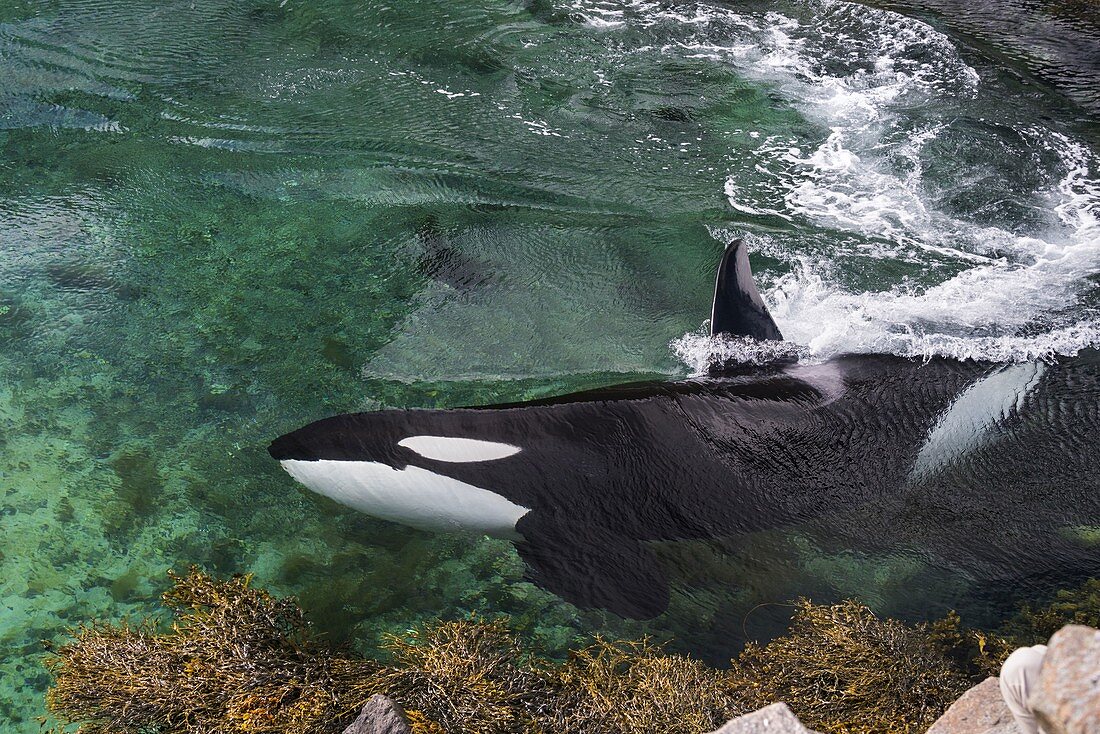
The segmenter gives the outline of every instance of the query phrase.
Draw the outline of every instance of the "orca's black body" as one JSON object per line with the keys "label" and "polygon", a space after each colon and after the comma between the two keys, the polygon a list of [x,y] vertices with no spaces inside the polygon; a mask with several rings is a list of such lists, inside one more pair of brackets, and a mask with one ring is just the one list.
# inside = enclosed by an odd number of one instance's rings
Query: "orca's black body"
{"label": "orca's black body", "polygon": [[[535,582],[579,606],[602,607],[626,617],[651,618],[668,607],[669,587],[647,541],[715,538],[799,524],[836,522],[833,535],[843,537],[858,516],[862,533],[878,528],[890,543],[925,547],[974,576],[1005,574],[1006,548],[1025,542],[1030,554],[1097,564],[1096,551],[1066,536],[1064,529],[1100,523],[1100,371],[1090,360],[1006,365],[936,359],[920,361],[885,355],[849,355],[818,365],[779,364],[679,382],[631,384],[522,404],[448,410],[392,410],[332,417],[281,437],[271,444],[270,454],[308,487],[369,513],[423,528],[475,530],[513,539]],[[718,273],[712,331],[743,337],[781,339],[751,279],[743,248],[736,241],[727,249]]]}

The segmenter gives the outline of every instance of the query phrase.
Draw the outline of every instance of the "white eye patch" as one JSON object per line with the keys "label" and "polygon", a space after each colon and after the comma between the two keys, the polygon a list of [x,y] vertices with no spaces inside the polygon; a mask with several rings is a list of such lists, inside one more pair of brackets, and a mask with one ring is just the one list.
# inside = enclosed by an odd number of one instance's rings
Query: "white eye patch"
{"label": "white eye patch", "polygon": [[423,435],[404,438],[397,444],[412,450],[424,457],[433,460],[456,463],[488,461],[502,459],[513,455],[521,451],[520,447],[508,444],[474,439]]}

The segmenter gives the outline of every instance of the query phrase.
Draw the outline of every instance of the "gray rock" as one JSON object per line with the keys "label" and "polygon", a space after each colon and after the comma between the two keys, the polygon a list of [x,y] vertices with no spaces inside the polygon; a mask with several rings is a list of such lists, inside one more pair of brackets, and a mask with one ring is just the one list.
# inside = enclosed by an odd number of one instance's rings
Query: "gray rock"
{"label": "gray rock", "polygon": [[357,719],[344,730],[343,734],[411,734],[412,730],[402,708],[394,700],[379,694],[374,694],[364,705]]}
{"label": "gray rock", "polygon": [[780,702],[773,704],[749,714],[739,717],[728,722],[711,734],[817,734],[803,725],[786,704]]}
{"label": "gray rock", "polygon": [[1100,631],[1086,626],[1069,625],[1064,627],[1050,639],[1036,688],[1028,702],[1041,728],[1048,734],[1100,734]]}
{"label": "gray rock", "polygon": [[1019,734],[1019,730],[1005,702],[1000,690],[998,678],[990,677],[981,683],[965,692],[931,727],[926,734]]}

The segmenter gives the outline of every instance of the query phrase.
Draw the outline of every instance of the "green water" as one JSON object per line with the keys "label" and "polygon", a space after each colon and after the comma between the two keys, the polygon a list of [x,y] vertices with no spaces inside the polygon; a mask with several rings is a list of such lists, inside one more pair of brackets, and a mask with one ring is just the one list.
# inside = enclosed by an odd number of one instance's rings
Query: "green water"
{"label": "green water", "polygon": [[[858,594],[889,613],[908,580],[927,571],[916,557],[827,553],[801,535],[666,549],[685,581],[670,613],[646,625],[578,609],[522,581],[523,564],[505,541],[421,533],[344,510],[294,484],[265,453],[271,438],[325,415],[384,406],[441,407],[518,400],[637,378],[688,375],[698,346],[690,341],[707,314],[713,269],[727,235],[747,234],[760,258],[754,263],[784,332],[819,356],[850,350],[1018,359],[1079,349],[1097,340],[1095,273],[1100,251],[1097,123],[1065,99],[912,20],[837,3],[734,6],[469,1],[0,2],[0,729],[35,732],[46,685],[40,642],[79,622],[144,613],[163,587],[165,569],[195,564],[222,574],[250,571],[275,592],[297,594],[320,628],[369,652],[381,633],[437,617],[504,614],[555,653],[587,633],[676,636],[680,648],[714,657],[756,602]],[[463,280],[425,262],[426,227],[462,257]]]}

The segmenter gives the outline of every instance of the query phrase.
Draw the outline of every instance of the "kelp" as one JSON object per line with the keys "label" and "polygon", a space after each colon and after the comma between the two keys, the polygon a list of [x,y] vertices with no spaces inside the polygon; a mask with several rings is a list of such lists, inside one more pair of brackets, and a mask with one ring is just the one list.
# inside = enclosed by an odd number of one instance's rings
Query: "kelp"
{"label": "kelp", "polygon": [[424,732],[448,732],[467,731],[482,734],[503,734],[540,731],[539,712],[554,706],[555,694],[539,660],[523,651],[518,641],[502,620],[486,621],[472,619],[458,622],[443,622],[421,629],[409,631],[405,636],[389,636],[386,646],[395,663],[377,677],[386,693],[405,706],[418,730]]}
{"label": "kelp", "polygon": [[1088,579],[1078,588],[1057,590],[1045,603],[1025,602],[1018,607],[1017,612],[992,631],[965,629],[956,613],[952,613],[928,626],[931,634],[938,640],[941,647],[974,679],[998,675],[1001,665],[1011,652],[1020,647],[1046,643],[1054,633],[1069,624],[1100,627],[1100,579]]}
{"label": "kelp", "polygon": [[387,693],[407,707],[416,731],[428,734],[439,732],[475,732],[479,734],[551,733],[602,734],[647,734],[654,731],[682,734],[710,731],[743,710],[725,680],[725,674],[688,657],[669,653],[648,641],[608,641],[597,637],[592,644],[570,653],[568,660],[559,665],[525,650],[503,621],[469,620],[436,624],[401,637],[391,637],[387,646],[396,664],[380,676]]}
{"label": "kelp", "polygon": [[277,599],[265,591],[251,586],[251,576],[237,576],[220,582],[194,569],[184,575],[169,574],[174,586],[161,597],[174,618],[167,632],[151,621],[113,625],[94,622],[76,629],[73,641],[59,648],[46,662],[56,681],[47,694],[47,707],[64,721],[81,722],[81,734],[121,734],[153,732],[320,734],[331,730],[330,722],[348,717],[370,695],[378,663],[336,655],[310,630],[301,610],[290,599]]}
{"label": "kelp", "polygon": [[752,699],[753,708],[784,700],[808,727],[825,732],[904,733],[923,731],[972,684],[963,671],[947,656],[926,625],[908,626],[895,620],[878,618],[864,605],[851,601],[831,606],[817,606],[804,599],[797,602],[789,633],[763,646],[750,643],[736,661],[730,674],[735,685]]}
{"label": "kelp", "polygon": [[711,668],[699,661],[683,655],[670,654],[647,639],[636,641],[610,641],[597,637],[590,645],[570,653],[568,660],[553,670],[562,698],[558,717],[546,730],[579,732],[691,734],[710,731],[724,724],[728,719],[747,711],[743,699],[730,683],[727,672]]}
{"label": "kelp", "polygon": [[277,598],[253,586],[249,575],[217,580],[193,568],[185,575],[170,574],[172,586],[162,597],[172,620],[87,624],[72,631],[72,639],[52,652],[46,663],[55,680],[46,698],[50,712],[63,724],[78,724],[80,734],[322,734],[342,731],[365,700],[377,692],[390,696],[404,707],[416,734],[696,734],[712,731],[728,719],[777,701],[785,701],[807,726],[829,734],[908,734],[926,729],[965,689],[996,669],[1015,643],[1029,641],[1069,622],[1095,624],[1100,613],[1100,580],[1059,595],[1048,607],[1025,607],[996,634],[966,629],[955,613],[935,622],[913,625],[877,617],[869,608],[852,600],[827,607],[797,600],[789,632],[763,645],[749,644],[728,670],[717,669],[648,641],[595,639],[560,662],[538,655],[503,620],[471,619],[435,622],[386,639],[387,661],[369,660],[332,646],[315,633],[294,600]]}
{"label": "kelp", "polygon": [[1093,578],[1086,581],[1078,589],[1065,589],[1057,591],[1052,599],[1044,605],[1023,604],[1015,615],[1007,620],[998,631],[999,635],[1008,641],[1014,647],[1044,643],[1057,631],[1067,624],[1085,625],[1096,628],[1100,627],[1100,579]]}
{"label": "kelp", "polygon": [[221,582],[193,569],[185,575],[171,575],[173,586],[161,597],[174,618],[167,630],[152,622],[85,625],[74,631],[73,640],[56,649],[46,663],[56,680],[47,697],[48,708],[62,722],[79,723],[81,734],[226,734],[230,732],[308,734],[341,731],[370,694],[386,693],[403,705],[417,734],[461,732],[472,734],[551,733],[626,734],[665,730],[673,734],[704,731],[741,712],[724,686],[724,673],[684,656],[672,655],[648,642],[607,642],[599,639],[558,665],[527,650],[503,620],[472,619],[437,623],[388,638],[384,646],[392,659],[385,665],[329,647],[313,632],[293,600],[275,598],[240,575]]}

